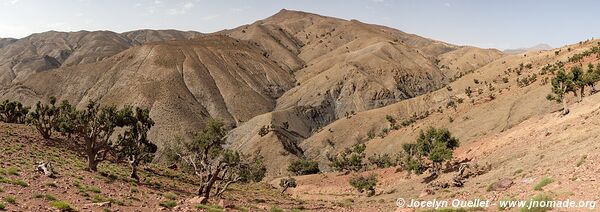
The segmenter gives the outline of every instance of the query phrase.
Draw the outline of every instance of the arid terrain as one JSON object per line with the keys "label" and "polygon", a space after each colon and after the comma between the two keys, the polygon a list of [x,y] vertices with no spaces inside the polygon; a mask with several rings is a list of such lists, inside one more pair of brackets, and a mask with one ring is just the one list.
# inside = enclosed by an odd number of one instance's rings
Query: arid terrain
{"label": "arid terrain", "polygon": [[[545,47],[504,51],[449,44],[387,27],[297,11],[282,10],[277,14],[250,24],[213,33],[186,32],[171,30],[143,30],[121,33],[104,31],[54,32],[39,33],[20,39],[0,39],[0,100],[18,101],[30,106],[51,96],[71,102],[77,109],[85,109],[89,101],[120,107],[129,105],[148,109],[154,124],[147,137],[158,146],[157,158],[140,168],[141,182],[129,180],[127,163],[115,158],[101,163],[97,173],[87,171],[81,144],[64,135],[44,139],[31,125],[0,123],[0,202],[6,211],[55,211],[57,202],[68,203],[78,211],[224,211],[414,211],[396,206],[397,198],[426,200],[445,199],[527,200],[540,195],[558,200],[597,200],[599,149],[600,98],[592,84],[580,91],[566,92],[564,101],[569,113],[563,111],[563,104],[549,100],[557,73],[547,67],[560,66],[567,70],[580,65],[586,73],[590,64],[600,66],[599,40],[588,40],[550,50]],[[168,142],[188,142],[213,119],[222,121],[227,132],[224,138],[225,148],[265,159],[266,177],[260,182],[234,185],[220,198],[212,198],[207,202],[195,202],[199,185],[193,173],[164,161]],[[445,128],[461,142],[440,174],[429,171],[419,175],[413,174],[399,163],[383,168],[370,164],[358,171],[340,171],[331,165],[330,157],[356,145],[366,144],[365,159],[375,155],[401,155],[405,144],[415,142],[427,127]],[[293,176],[297,185],[282,192],[280,181],[293,175],[288,166],[299,159],[317,162],[320,173]],[[373,173],[378,177],[373,196],[358,191],[348,183],[354,176]],[[34,169],[40,161],[51,161],[57,173],[55,178],[48,178]],[[454,210],[500,211],[505,209],[494,205],[488,208],[474,207]],[[464,163],[472,174],[455,184]]]}

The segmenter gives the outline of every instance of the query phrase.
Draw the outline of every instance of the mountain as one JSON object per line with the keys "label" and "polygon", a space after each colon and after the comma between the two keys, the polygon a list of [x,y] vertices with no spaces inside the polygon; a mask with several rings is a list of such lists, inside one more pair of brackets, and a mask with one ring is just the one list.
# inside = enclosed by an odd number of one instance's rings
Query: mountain
{"label": "mountain", "polygon": [[527,52],[537,51],[550,50],[554,48],[547,44],[537,44],[537,45],[527,48],[508,49],[504,50],[503,52],[507,54],[519,54]]}
{"label": "mountain", "polygon": [[[531,187],[547,178],[557,182],[540,189],[557,199],[591,199],[598,196],[595,180],[598,142],[599,95],[591,85],[579,96],[568,94],[564,100],[571,112],[561,116],[562,104],[547,100],[555,73],[547,68],[553,66],[569,69],[576,66],[597,67],[600,62],[598,55],[599,40],[584,41],[548,51],[546,46],[529,47],[526,54],[516,54],[468,46],[459,46],[418,36],[387,27],[297,11],[283,10],[267,18],[232,29],[206,34],[168,30],[142,30],[122,33],[106,32],[44,32],[21,39],[0,39],[0,99],[18,100],[30,105],[51,95],[69,101],[81,109],[92,99],[104,105],[130,105],[148,108],[155,123],[148,138],[159,145],[171,140],[186,142],[212,118],[224,121],[228,130],[226,147],[243,153],[263,156],[268,172],[267,182],[275,187],[291,173],[286,169],[294,159],[316,160],[322,173],[296,177],[299,186],[288,190],[294,200],[266,197],[261,195],[285,196],[272,189],[252,188],[250,184],[233,188],[242,198],[238,203],[262,205],[255,210],[268,210],[264,203],[288,202],[290,208],[310,202],[309,210],[395,211],[397,197],[418,197],[422,199],[468,199],[481,198],[495,201],[506,198],[527,199],[542,192]],[[378,174],[377,193],[369,198],[348,186],[349,179],[357,175],[330,171],[328,157],[357,144],[366,144],[366,156],[403,154],[404,144],[415,142],[421,131],[430,127],[447,128],[461,143],[441,173],[411,174],[400,167],[378,168],[356,174]],[[9,142],[20,141],[13,147],[6,144],[7,160],[13,158],[14,149],[47,145],[32,139],[33,129],[8,124],[0,129]],[[472,170],[483,166],[486,170],[459,181],[455,181],[461,164]],[[140,207],[162,196],[157,193],[131,205]],[[130,188],[119,183],[102,185],[122,192]],[[151,181],[144,181],[140,186],[171,187]],[[42,183],[35,181],[25,192],[37,191]],[[498,182],[510,182],[507,188],[494,190]],[[14,185],[7,185],[9,193],[24,189]],[[52,188],[62,192],[77,187]],[[14,136],[13,130],[24,132],[22,137]],[[86,197],[70,198],[80,203]],[[178,200],[187,208],[193,206]],[[31,204],[9,205],[27,207]],[[69,158],[77,157],[70,151]],[[166,170],[178,175],[177,170]],[[114,197],[127,198],[121,194]]]}
{"label": "mountain", "polygon": [[61,67],[66,67],[81,64],[87,64],[97,62],[114,55],[131,47],[150,42],[178,39],[186,39],[201,36],[200,33],[193,32],[163,31],[153,31],[144,30],[140,31],[128,32],[122,34],[106,31],[101,31],[91,32],[87,31],[71,32],[72,33],[51,31],[42,33],[34,34],[21,39],[4,41],[0,42],[0,46],[4,46],[4,48],[0,48],[0,85],[7,85],[16,80],[26,79],[31,74],[45,71]]}
{"label": "mountain", "polygon": [[0,49],[16,41],[18,39],[8,38],[0,38]]}
{"label": "mountain", "polygon": [[[346,20],[297,11],[282,10],[276,14],[251,24],[206,35],[195,32],[185,32],[170,30],[143,30],[121,33],[104,31],[92,32],[48,32],[36,34],[15,41],[0,49],[0,98],[15,99],[31,104],[48,96],[56,96],[60,100],[68,100],[82,108],[89,100],[99,100],[102,104],[131,105],[149,108],[156,123],[150,133],[150,138],[160,144],[177,136],[189,139],[211,118],[220,119],[232,130],[228,136],[229,147],[251,154],[258,152],[267,159],[275,161],[267,165],[271,175],[283,174],[287,163],[291,160],[304,157],[307,150],[302,143],[331,123],[361,112],[383,107],[435,91],[466,74],[505,55],[497,50],[454,45],[421,37],[384,26],[368,24],[355,20]],[[271,126],[275,133],[262,137],[256,133],[262,126]]]}
{"label": "mountain", "polygon": [[91,100],[99,100],[101,104],[133,105],[151,109],[151,117],[157,122],[150,135],[154,140],[174,139],[176,135],[189,135],[202,127],[204,122],[209,118],[220,119],[233,126],[256,115],[268,112],[275,107],[275,99],[293,86],[293,76],[262,56],[261,52],[252,49],[249,44],[223,36],[208,36],[196,39],[181,41],[170,41],[147,44],[131,48],[98,62],[71,66],[33,74],[0,92],[3,98],[17,99],[28,104],[33,104],[39,99],[54,95],[60,100],[69,100],[81,108]]}
{"label": "mountain", "polygon": [[[263,157],[275,162],[271,164],[278,170],[270,170],[275,173],[285,173],[285,165],[292,159],[305,157],[303,148],[298,145],[330,123],[356,113],[386,106],[405,99],[409,99],[438,89],[457,78],[458,72],[464,74],[503,56],[498,50],[453,45],[417,36],[387,27],[363,23],[355,20],[346,20],[302,12],[286,10],[280,12],[266,19],[230,30],[219,32],[235,38],[252,42],[265,51],[267,56],[294,74],[297,85],[277,99],[277,106],[273,112],[256,117],[235,129],[230,133],[228,141],[233,147],[249,153],[263,152]],[[257,131],[264,126],[272,126],[274,134],[263,137],[257,135]],[[271,152],[281,152],[276,156]]]}

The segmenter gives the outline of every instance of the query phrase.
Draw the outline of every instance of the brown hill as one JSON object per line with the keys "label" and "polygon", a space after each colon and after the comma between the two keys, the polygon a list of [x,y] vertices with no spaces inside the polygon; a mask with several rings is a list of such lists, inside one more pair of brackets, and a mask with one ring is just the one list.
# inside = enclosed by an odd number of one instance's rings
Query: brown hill
{"label": "brown hill", "polygon": [[188,135],[203,127],[203,123],[210,117],[222,120],[232,126],[258,115],[271,111],[275,106],[275,99],[294,85],[292,76],[264,57],[246,43],[223,36],[210,36],[193,40],[161,42],[134,47],[99,62],[73,66],[33,74],[25,80],[19,80],[11,87],[0,92],[3,98],[16,99],[31,104],[46,96],[55,96],[59,99],[69,100],[81,107],[91,100],[99,99],[101,103],[121,105],[127,104],[149,108],[156,125],[152,130],[151,137],[159,142],[165,139],[173,139],[175,135]]}
{"label": "brown hill", "polygon": [[192,32],[166,31],[157,31],[143,30],[139,31],[127,32],[122,34],[106,31],[102,31],[90,32],[86,31],[72,32],[57,32],[53,31],[35,34],[18,40],[9,40],[0,42],[0,46],[4,46],[4,48],[0,48],[0,84],[7,85],[15,79],[23,80],[32,73],[44,71],[61,67],[65,67],[80,64],[85,64],[97,62],[114,55],[133,46],[148,42],[181,39],[187,39],[200,36],[200,33]]}
{"label": "brown hill", "polygon": [[[546,95],[551,92],[549,80],[550,76],[542,74],[541,69],[548,64],[553,64],[558,61],[565,61],[573,55],[589,49],[596,45],[595,40],[579,45],[571,45],[572,51],[557,55],[552,51],[509,56],[497,60],[449,84],[446,89],[442,89],[385,107],[359,113],[346,119],[341,119],[327,126],[320,132],[303,141],[300,146],[308,157],[318,159],[326,167],[325,157],[326,153],[335,153],[346,147],[359,143],[367,143],[367,150],[371,153],[396,153],[402,149],[401,144],[414,141],[420,130],[428,126],[443,127],[447,128],[460,139],[463,143],[467,144],[484,136],[503,132],[522,122],[531,118],[556,111],[560,109],[559,105],[546,100]],[[406,127],[402,127],[397,131],[391,130],[389,134],[383,133],[384,129],[390,129],[390,123],[385,119],[388,115],[393,117],[400,122],[416,117],[423,116],[425,117]],[[525,86],[519,84],[516,79],[530,78],[534,73],[537,80]],[[521,64],[533,64],[531,69],[525,68],[519,75],[515,71]],[[455,102],[458,106],[456,110],[446,106],[451,101]],[[473,92],[472,98],[466,95],[465,90],[470,87]],[[371,132],[376,136],[370,140],[367,135]],[[458,99],[462,99],[463,103],[457,103]],[[578,65],[567,63],[567,66]],[[587,62],[595,63],[595,60],[588,61]]]}
{"label": "brown hill", "polygon": [[6,38],[0,38],[0,48],[2,48],[16,41],[18,39]]}
{"label": "brown hill", "polygon": [[[190,133],[200,129],[208,118],[221,119],[236,129],[231,132],[228,142],[235,148],[247,153],[258,151],[264,156],[275,161],[269,168],[282,170],[290,159],[304,156],[305,148],[301,148],[301,143],[328,124],[356,113],[382,107],[437,90],[455,79],[457,73],[466,74],[504,55],[496,50],[457,46],[421,37],[386,27],[295,11],[283,10],[269,18],[230,30],[219,32],[208,38],[193,32],[143,30],[118,34],[111,32],[77,32],[73,33],[47,32],[20,39],[0,50],[0,82],[6,85],[0,94],[2,98],[17,99],[29,104],[50,95],[69,100],[81,107],[89,100],[98,99],[103,103],[120,105],[129,104],[150,108],[152,117],[158,122],[151,132],[151,137],[159,142],[184,134],[189,137]],[[263,137],[257,136],[258,128],[269,125],[278,133]],[[203,38],[186,40],[198,36]],[[273,175],[284,173],[277,171]]]}
{"label": "brown hill", "polygon": [[[229,140],[234,148],[252,147],[248,151],[266,152],[262,156],[275,159],[280,156],[270,154],[275,151],[288,160],[277,160],[279,164],[276,173],[285,173],[285,164],[290,158],[304,157],[303,149],[297,145],[329,123],[355,113],[385,106],[439,89],[454,79],[457,73],[466,74],[504,55],[496,50],[457,46],[421,37],[386,27],[362,23],[355,20],[345,20],[296,11],[283,10],[273,16],[246,26],[222,32],[232,37],[252,42],[266,52],[266,56],[292,72],[297,80],[297,85],[277,100],[277,107],[273,113],[258,117],[232,131]],[[256,136],[258,130],[264,126],[273,126],[275,136]],[[274,147],[286,147],[275,150]]]}

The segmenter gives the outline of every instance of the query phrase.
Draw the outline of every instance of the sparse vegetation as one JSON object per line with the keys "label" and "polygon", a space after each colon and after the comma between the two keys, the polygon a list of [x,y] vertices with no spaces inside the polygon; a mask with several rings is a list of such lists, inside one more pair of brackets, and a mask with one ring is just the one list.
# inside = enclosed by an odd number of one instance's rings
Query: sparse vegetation
{"label": "sparse vegetation", "polygon": [[287,170],[292,173],[296,175],[302,175],[315,174],[320,172],[318,163],[315,161],[301,159],[293,162],[288,166]]}
{"label": "sparse vegetation", "polygon": [[439,174],[442,168],[442,162],[452,159],[454,149],[459,146],[459,140],[452,136],[447,129],[438,129],[431,127],[425,131],[421,131],[417,139],[416,143],[405,144],[403,147],[405,154],[403,165],[405,169],[412,171],[418,174],[422,173],[425,166],[423,163],[423,158],[429,159],[432,163],[433,172]]}
{"label": "sparse vegetation", "polygon": [[178,196],[174,193],[170,192],[166,192],[168,193],[164,193],[163,196],[168,199],[171,200],[176,200]]}
{"label": "sparse vegetation", "polygon": [[[541,193],[531,198],[525,205],[525,207],[520,208],[519,211],[522,212],[544,212],[549,210],[553,208],[547,206],[543,207],[542,207],[540,203],[545,202],[551,201],[554,199],[547,194]],[[528,207],[531,205],[533,207]]]}
{"label": "sparse vegetation", "polygon": [[164,201],[159,203],[160,206],[162,207],[169,208],[173,208],[177,206],[177,202],[176,201],[168,200],[169,201]]}
{"label": "sparse vegetation", "polygon": [[375,189],[377,182],[377,175],[373,174],[372,174],[368,176],[359,175],[355,176],[353,176],[349,179],[349,183],[352,187],[356,188],[359,193],[364,193],[365,191],[367,192],[367,196],[373,196],[375,193]]}
{"label": "sparse vegetation", "polygon": [[44,138],[48,139],[52,134],[53,130],[58,129],[59,120],[60,112],[60,107],[56,107],[56,98],[51,96],[48,100],[48,104],[44,104],[38,101],[35,107],[28,115],[28,122],[34,126],[42,136]]}
{"label": "sparse vegetation", "polygon": [[7,196],[2,199],[7,203],[12,204],[16,204],[16,197],[12,196]]}
{"label": "sparse vegetation", "polygon": [[541,179],[538,183],[534,185],[534,190],[539,191],[543,190],[543,187],[555,181],[553,179],[548,177],[545,177]]}
{"label": "sparse vegetation", "polygon": [[357,144],[350,148],[346,148],[338,154],[334,156],[327,155],[328,160],[330,161],[330,165],[334,170],[339,171],[358,171],[362,170],[364,166],[364,162],[366,146],[365,144]]}
{"label": "sparse vegetation", "polygon": [[576,164],[576,167],[578,167],[582,165],[586,160],[587,159],[587,155],[582,155],[578,160]]}
{"label": "sparse vegetation", "polygon": [[72,211],[76,211],[69,203],[62,201],[52,201],[54,202],[50,202],[50,205],[55,208],[59,209],[60,211],[67,212]]}
{"label": "sparse vegetation", "polygon": [[473,92],[470,86],[465,89],[465,93],[469,98],[472,97],[472,92]]}
{"label": "sparse vegetation", "polygon": [[29,107],[24,106],[21,102],[5,100],[4,102],[0,103],[0,119],[2,122],[9,123],[25,123],[27,114],[29,113]]}
{"label": "sparse vegetation", "polygon": [[371,165],[373,165],[378,168],[383,168],[392,167],[398,165],[398,157],[393,157],[388,154],[375,154],[369,157],[368,156],[368,160]]}
{"label": "sparse vegetation", "polygon": [[270,127],[265,125],[266,126],[262,126],[259,130],[259,133],[258,131],[259,136],[263,137],[269,133],[270,131]]}
{"label": "sparse vegetation", "polygon": [[293,188],[297,187],[296,179],[291,177],[287,177],[289,178],[282,178],[280,181],[279,185],[282,189],[281,193],[283,193],[289,188]]}

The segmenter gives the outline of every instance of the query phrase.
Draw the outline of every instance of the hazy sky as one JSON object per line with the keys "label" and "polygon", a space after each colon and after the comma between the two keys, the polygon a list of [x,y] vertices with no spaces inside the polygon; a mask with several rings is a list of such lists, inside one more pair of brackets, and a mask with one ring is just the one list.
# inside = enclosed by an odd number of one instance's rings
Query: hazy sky
{"label": "hazy sky", "polygon": [[64,31],[93,30],[108,30],[121,32],[144,28],[163,29],[193,30],[203,32],[211,32],[234,27],[268,17],[283,8],[310,12],[347,19],[357,19],[364,22],[390,26],[406,32],[452,43],[504,49],[530,46],[540,43],[546,43],[556,47],[562,45],[600,36],[600,28],[597,24],[600,19],[600,1],[567,0],[391,0],[153,0],[0,0],[0,37],[8,37],[21,38],[33,33],[51,30]]}

